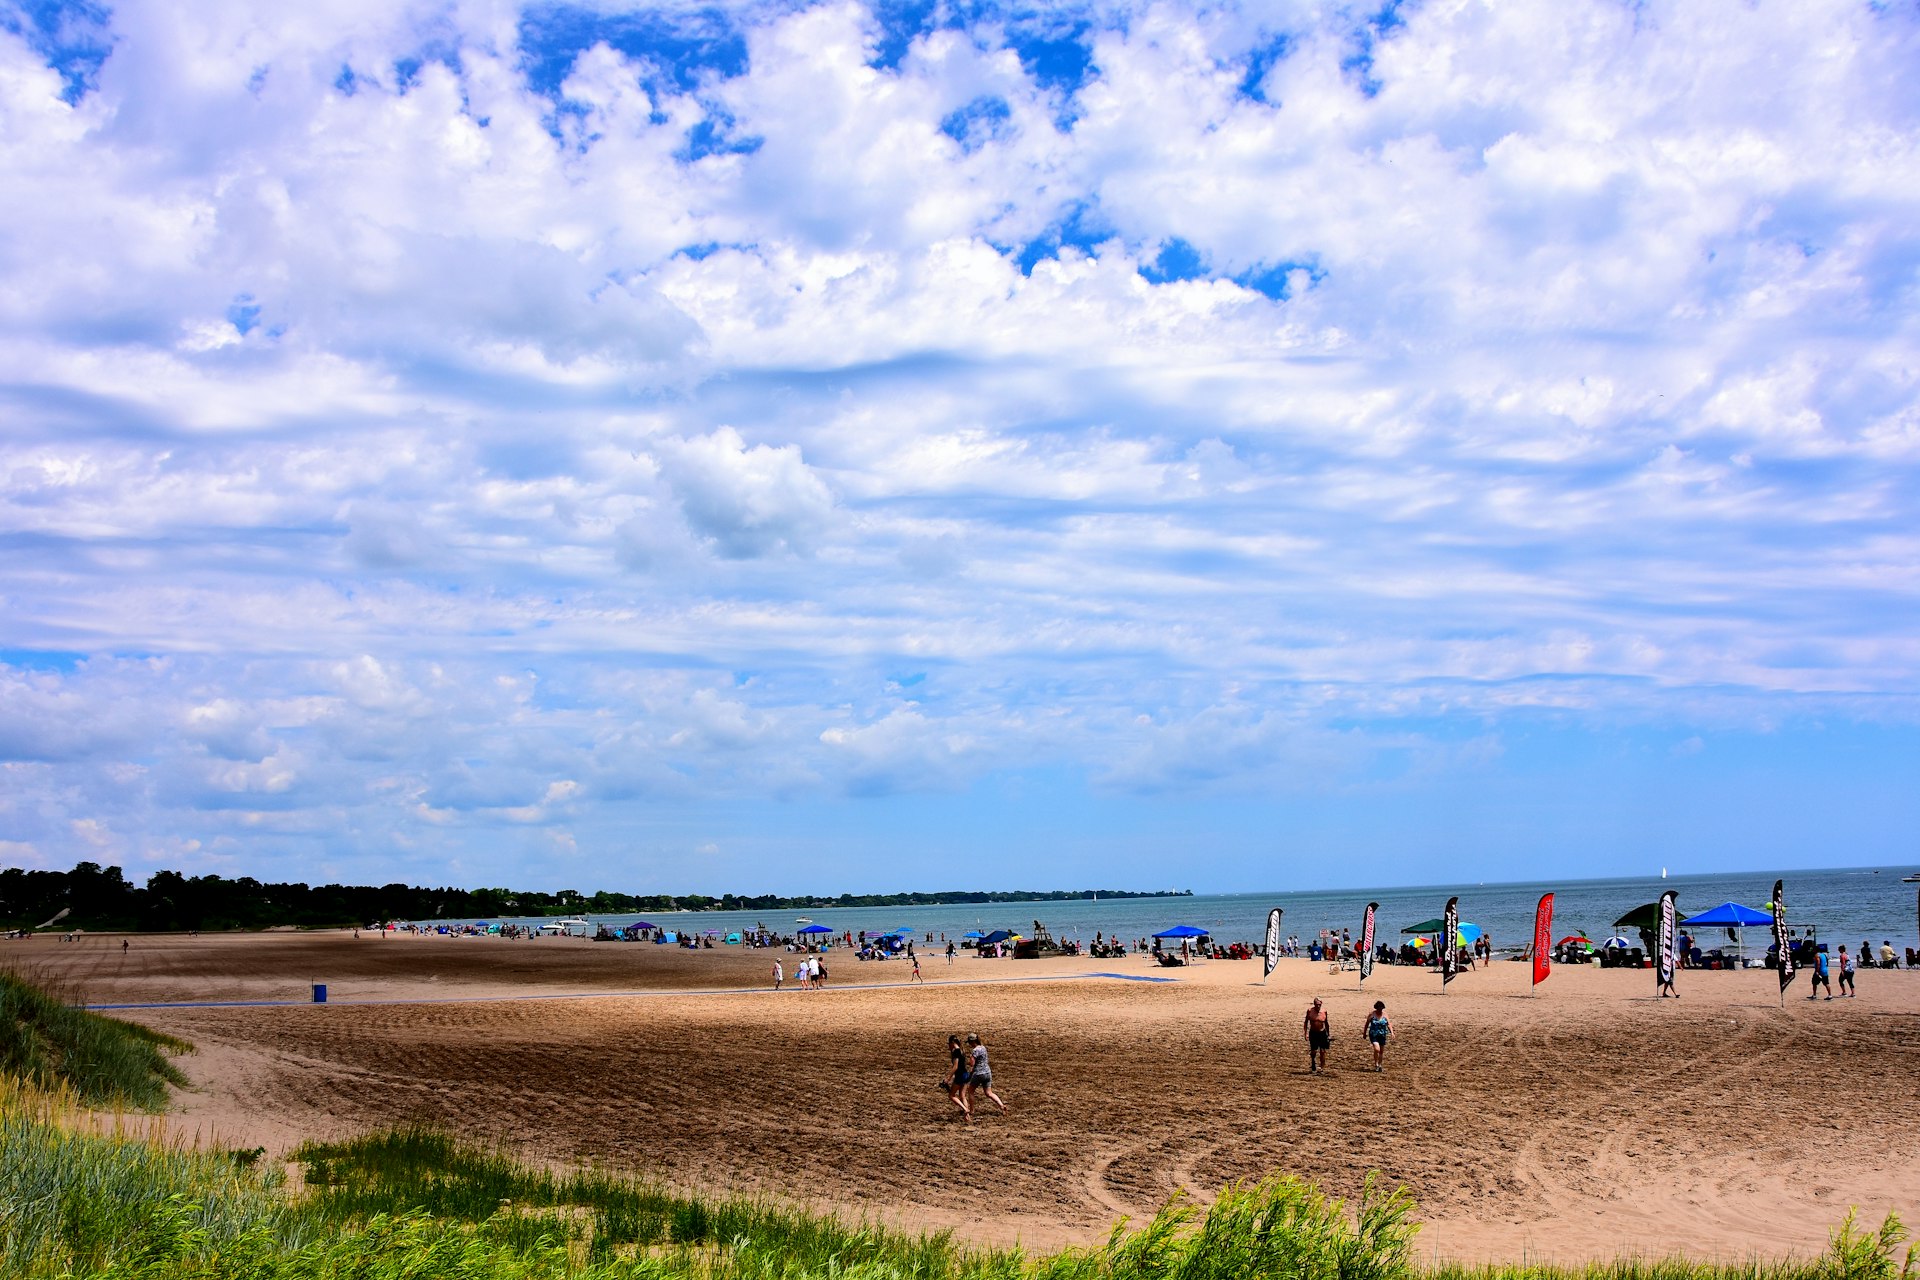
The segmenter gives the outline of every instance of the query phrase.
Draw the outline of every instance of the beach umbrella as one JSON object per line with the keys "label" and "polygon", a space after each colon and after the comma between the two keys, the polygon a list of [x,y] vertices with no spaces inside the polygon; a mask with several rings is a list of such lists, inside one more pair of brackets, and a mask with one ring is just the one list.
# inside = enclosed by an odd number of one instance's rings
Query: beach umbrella
{"label": "beach umbrella", "polygon": [[638,929],[653,929],[658,927],[649,922],[643,921],[637,921],[628,927]]}
{"label": "beach umbrella", "polygon": [[981,941],[985,944],[994,944],[1004,942],[1014,937],[1008,930],[997,930],[982,936]]}
{"label": "beach umbrella", "polygon": [[978,930],[969,931],[960,936],[964,938],[979,939],[987,936]]}
{"label": "beach umbrella", "polygon": [[1606,939],[1602,946],[1609,948],[1626,949],[1632,945],[1627,937],[1620,935],[1616,935]]}
{"label": "beach umbrella", "polygon": [[1188,925],[1178,925],[1153,935],[1157,938],[1181,939],[1208,936],[1208,930]]}
{"label": "beach umbrella", "polygon": [[1559,946],[1565,946],[1569,944],[1580,944],[1590,947],[1594,945],[1591,939],[1581,934],[1574,934],[1562,938],[1554,945]]}

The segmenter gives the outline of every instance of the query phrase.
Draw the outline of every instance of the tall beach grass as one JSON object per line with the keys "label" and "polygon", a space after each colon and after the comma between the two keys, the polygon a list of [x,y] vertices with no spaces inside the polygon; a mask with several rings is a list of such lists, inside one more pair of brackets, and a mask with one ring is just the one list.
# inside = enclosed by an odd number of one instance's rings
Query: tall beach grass
{"label": "tall beach grass", "polygon": [[49,1089],[70,1088],[84,1104],[99,1106],[123,1106],[152,1110],[165,1106],[169,1087],[187,1083],[166,1055],[189,1051],[190,1044],[139,1025],[110,1018],[75,1007],[59,993],[13,972],[0,970],[0,1074]]}

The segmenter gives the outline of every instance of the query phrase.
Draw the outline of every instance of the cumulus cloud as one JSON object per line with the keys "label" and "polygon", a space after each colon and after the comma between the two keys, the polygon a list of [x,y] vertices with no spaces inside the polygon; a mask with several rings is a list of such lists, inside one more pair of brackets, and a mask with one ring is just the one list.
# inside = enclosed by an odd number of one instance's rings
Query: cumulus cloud
{"label": "cumulus cloud", "polygon": [[746,445],[737,430],[726,426],[706,436],[664,444],[663,471],[682,505],[689,524],[725,557],[742,559],[783,551],[805,554],[828,528],[833,515],[833,497],[819,477],[804,463],[798,446]]}
{"label": "cumulus cloud", "polygon": [[366,849],[402,848],[429,869],[609,866],[638,838],[659,860],[713,842],[742,874],[779,860],[766,834],[716,829],[706,806],[892,804],[1019,775],[1068,792],[1157,797],[1461,785],[1526,760],[1520,723],[1658,738],[1661,759],[1719,768],[1727,733],[1808,744],[1829,724],[1914,726],[1920,303],[1920,25],[1908,9],[1821,0],[1713,6],[1422,5],[1394,11],[1102,2],[1063,22],[1009,8],[751,4],[716,10],[332,0],[269,16],[238,0],[172,5],[38,6],[0,37],[0,769],[0,848],[42,860],[94,854],[232,868],[250,857],[343,870]]}

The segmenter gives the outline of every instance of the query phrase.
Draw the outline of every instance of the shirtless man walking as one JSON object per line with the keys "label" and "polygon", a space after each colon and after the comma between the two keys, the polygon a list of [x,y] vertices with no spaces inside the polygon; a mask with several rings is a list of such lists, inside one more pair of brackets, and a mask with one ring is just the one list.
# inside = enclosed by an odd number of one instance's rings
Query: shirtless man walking
{"label": "shirtless man walking", "polygon": [[1303,1021],[1303,1034],[1309,1046],[1310,1073],[1318,1073],[1326,1069],[1326,1055],[1330,1046],[1331,1036],[1329,1015],[1320,998],[1315,997],[1305,1014]]}

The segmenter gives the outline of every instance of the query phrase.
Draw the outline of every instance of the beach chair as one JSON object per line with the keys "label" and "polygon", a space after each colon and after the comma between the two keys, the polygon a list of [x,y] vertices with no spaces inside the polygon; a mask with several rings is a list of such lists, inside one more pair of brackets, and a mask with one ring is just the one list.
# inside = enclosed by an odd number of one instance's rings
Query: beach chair
{"label": "beach chair", "polygon": [[1168,951],[1156,953],[1158,962],[1161,967],[1184,967],[1186,962],[1176,954]]}

